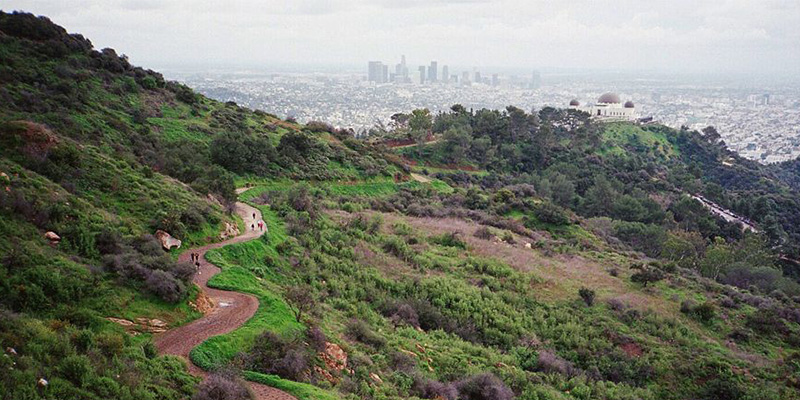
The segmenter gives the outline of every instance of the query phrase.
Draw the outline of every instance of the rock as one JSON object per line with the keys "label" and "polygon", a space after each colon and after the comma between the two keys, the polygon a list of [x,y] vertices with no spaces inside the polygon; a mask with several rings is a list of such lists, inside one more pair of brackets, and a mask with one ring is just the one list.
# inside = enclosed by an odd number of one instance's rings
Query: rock
{"label": "rock", "polygon": [[321,358],[325,364],[328,370],[339,371],[343,370],[346,366],[348,357],[346,353],[339,345],[330,342],[326,342],[326,348],[324,352],[320,353]]}
{"label": "rock", "polygon": [[155,236],[160,242],[165,250],[171,250],[172,247],[180,248],[182,241],[174,238],[168,233],[162,230],[156,230]]}
{"label": "rock", "polygon": [[10,177],[4,172],[0,172],[0,181],[7,183],[10,182]]}
{"label": "rock", "polygon": [[15,349],[10,347],[7,347],[6,350],[6,352],[12,355],[17,355],[17,353]]}
{"label": "rock", "polygon": [[158,319],[151,319],[147,322],[149,326],[162,328],[167,326],[167,323]]}
{"label": "rock", "polygon": [[116,318],[112,317],[108,317],[107,320],[118,324],[124,327],[131,327],[135,325],[136,324],[132,321],[125,319]]}
{"label": "rock", "polygon": [[525,243],[525,245],[524,245],[526,249],[531,249],[532,247],[531,243]]}
{"label": "rock", "polygon": [[213,301],[207,296],[205,292],[201,291],[198,295],[194,302],[190,301],[189,305],[197,311],[205,315],[209,313],[214,307]]}
{"label": "rock", "polygon": [[379,375],[378,375],[374,373],[370,373],[370,377],[374,382],[378,384],[382,384],[383,382]]}
{"label": "rock", "polygon": [[239,227],[235,223],[225,222],[225,228],[220,234],[220,239],[225,240],[229,238],[235,237],[239,235],[240,233]]}
{"label": "rock", "polygon": [[44,234],[45,239],[49,240],[51,244],[55,244],[59,243],[61,239],[59,235],[52,231],[49,231]]}
{"label": "rock", "polygon": [[40,387],[44,387],[48,385],[49,383],[48,381],[43,378],[40,378],[37,383]]}

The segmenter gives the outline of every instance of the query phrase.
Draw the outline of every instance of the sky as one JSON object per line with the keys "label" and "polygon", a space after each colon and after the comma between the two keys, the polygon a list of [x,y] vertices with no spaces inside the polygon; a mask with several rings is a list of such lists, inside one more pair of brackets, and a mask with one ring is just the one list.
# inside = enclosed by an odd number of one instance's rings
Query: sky
{"label": "sky", "polygon": [[659,0],[553,1],[525,0],[214,0],[2,0],[0,6],[4,11],[21,10],[47,16],[71,32],[81,33],[92,41],[96,48],[112,47],[135,63],[149,68],[264,67],[279,65],[318,65],[365,66],[369,60],[381,60],[393,66],[404,53],[411,67],[437,60],[440,65],[468,67],[503,67],[529,69],[552,69],[796,75],[800,73],[800,0]]}

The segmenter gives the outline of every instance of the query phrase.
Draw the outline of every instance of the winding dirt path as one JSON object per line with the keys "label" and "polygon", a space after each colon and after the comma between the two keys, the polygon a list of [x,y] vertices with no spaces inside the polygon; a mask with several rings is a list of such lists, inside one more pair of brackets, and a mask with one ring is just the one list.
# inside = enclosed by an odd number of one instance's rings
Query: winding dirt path
{"label": "winding dirt path", "polygon": [[[207,286],[207,282],[211,277],[220,272],[219,268],[205,260],[205,253],[210,250],[222,247],[229,244],[244,242],[258,237],[265,233],[258,229],[257,222],[262,219],[261,213],[255,208],[240,202],[236,202],[236,212],[245,222],[245,232],[232,239],[192,249],[180,255],[179,261],[190,262],[191,253],[200,253],[200,268],[192,280],[210,299],[214,306],[211,312],[201,318],[190,323],[163,333],[155,337],[155,345],[159,353],[179,356],[187,360],[191,374],[205,378],[209,374],[189,361],[189,351],[211,337],[231,332],[243,324],[253,316],[259,307],[259,303],[256,297],[246,294],[215,289]],[[276,388],[252,382],[248,383],[257,400],[297,400],[293,396]],[[250,229],[251,223],[256,225],[256,231]],[[247,189],[237,189],[238,194]]]}

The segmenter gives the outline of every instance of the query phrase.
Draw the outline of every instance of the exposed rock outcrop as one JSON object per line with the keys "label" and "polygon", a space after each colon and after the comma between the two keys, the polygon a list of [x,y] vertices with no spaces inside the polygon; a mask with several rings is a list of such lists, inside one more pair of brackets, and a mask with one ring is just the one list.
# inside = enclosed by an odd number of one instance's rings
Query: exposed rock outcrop
{"label": "exposed rock outcrop", "polygon": [[220,234],[220,239],[224,240],[235,237],[241,234],[238,225],[234,223],[225,222],[225,228]]}
{"label": "exposed rock outcrop", "polygon": [[177,239],[173,237],[168,233],[162,230],[156,230],[155,236],[159,241],[164,249],[169,251],[173,247],[180,248],[182,243],[181,240]]}
{"label": "exposed rock outcrop", "polygon": [[159,333],[167,331],[168,324],[165,322],[158,319],[150,319],[142,317],[136,318],[136,322],[120,318],[108,317],[107,320],[116,323],[124,328],[129,333],[136,335],[140,333]]}
{"label": "exposed rock outcrop", "polygon": [[201,313],[205,315],[212,311],[214,307],[213,301],[206,294],[206,293],[201,291],[195,300],[188,303],[192,308]]}

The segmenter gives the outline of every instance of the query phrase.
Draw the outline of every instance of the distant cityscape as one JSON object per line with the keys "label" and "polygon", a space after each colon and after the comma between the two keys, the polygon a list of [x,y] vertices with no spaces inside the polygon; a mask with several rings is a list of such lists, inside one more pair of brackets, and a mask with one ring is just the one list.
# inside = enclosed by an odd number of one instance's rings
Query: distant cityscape
{"label": "distant cityscape", "polygon": [[686,76],[583,71],[532,71],[528,72],[488,71],[475,68],[455,68],[433,61],[411,68],[402,55],[399,62],[392,67],[380,61],[368,61],[365,70],[344,70],[332,72],[287,72],[273,73],[260,71],[172,72],[168,77],[180,80],[210,97],[273,113],[281,117],[293,117],[302,122],[318,120],[364,132],[378,125],[387,125],[392,114],[425,107],[434,112],[447,110],[455,103],[474,109],[503,109],[510,104],[529,111],[547,107],[568,108],[572,100],[588,105],[605,92],[613,92],[634,103],[638,117],[649,117],[670,127],[698,129],[711,125],[716,127],[729,147],[745,157],[766,163],[788,160],[800,157],[800,85],[796,82],[762,82],[747,78]]}
{"label": "distant cityscape", "polygon": [[538,89],[541,84],[541,76],[536,70],[527,78],[516,75],[506,76],[495,73],[488,75],[482,75],[480,70],[474,68],[470,71],[466,70],[453,74],[448,65],[443,65],[440,70],[437,61],[431,61],[429,65],[420,65],[412,75],[406,61],[406,56],[402,54],[400,63],[396,64],[391,72],[389,66],[381,61],[369,61],[367,67],[367,81],[377,84],[393,83],[398,84],[407,84],[418,83],[419,85],[432,84],[471,86],[473,83],[496,87],[500,86],[527,89]]}

